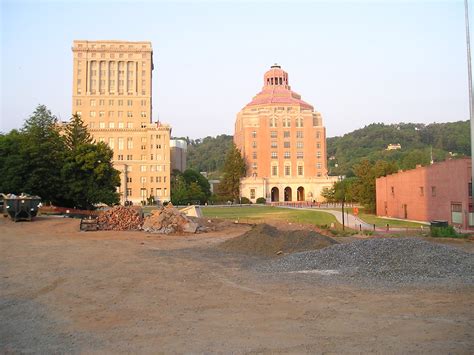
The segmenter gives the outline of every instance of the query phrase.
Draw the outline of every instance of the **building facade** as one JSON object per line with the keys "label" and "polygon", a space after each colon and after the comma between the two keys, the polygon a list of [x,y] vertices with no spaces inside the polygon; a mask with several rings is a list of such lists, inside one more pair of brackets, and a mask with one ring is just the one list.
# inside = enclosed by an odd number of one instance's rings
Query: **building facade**
{"label": "building facade", "polygon": [[151,42],[97,41],[75,40],[73,44],[73,80],[72,113],[80,115],[95,140],[107,143],[114,152],[113,162],[115,168],[121,172],[121,185],[119,189],[122,203],[128,202],[139,203],[152,196],[157,200],[166,201],[170,199],[170,126],[152,120],[152,86],[153,54]]}
{"label": "building facade", "polygon": [[474,229],[474,217],[470,185],[472,180],[471,173],[471,158],[463,159],[449,160],[431,165],[401,172],[376,179],[376,207],[378,216],[391,217],[428,222],[435,220],[446,220],[452,225],[465,229]]}
{"label": "building facade", "polygon": [[187,167],[187,142],[182,139],[172,139],[170,142],[171,166],[171,170],[178,170],[183,173]]}
{"label": "building facade", "polygon": [[262,197],[271,202],[322,201],[321,192],[324,187],[331,187],[334,182],[334,178],[328,178],[327,173],[326,133],[321,114],[314,110],[313,106],[303,101],[300,95],[290,89],[288,74],[278,65],[273,65],[264,75],[264,87],[237,115],[235,125],[234,142],[240,150],[247,165],[247,176],[241,180],[241,195],[248,198],[253,202]]}

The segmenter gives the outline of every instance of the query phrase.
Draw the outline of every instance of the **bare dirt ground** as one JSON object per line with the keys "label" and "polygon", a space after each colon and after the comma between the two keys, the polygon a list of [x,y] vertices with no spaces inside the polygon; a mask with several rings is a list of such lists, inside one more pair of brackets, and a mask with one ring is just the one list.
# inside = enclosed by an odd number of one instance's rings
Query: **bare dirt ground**
{"label": "bare dirt ground", "polygon": [[[474,290],[472,286],[455,285],[441,288],[412,287],[392,289],[374,287],[370,289],[346,285],[333,285],[308,275],[266,277],[241,266],[258,260],[217,251],[214,246],[226,239],[239,235],[249,229],[245,226],[231,226],[225,231],[188,236],[160,236],[137,232],[79,232],[79,220],[41,217],[33,222],[14,223],[0,217],[0,353],[104,353],[198,353],[211,352],[230,353],[472,353],[474,349]],[[472,242],[454,242],[465,250],[472,250]]]}

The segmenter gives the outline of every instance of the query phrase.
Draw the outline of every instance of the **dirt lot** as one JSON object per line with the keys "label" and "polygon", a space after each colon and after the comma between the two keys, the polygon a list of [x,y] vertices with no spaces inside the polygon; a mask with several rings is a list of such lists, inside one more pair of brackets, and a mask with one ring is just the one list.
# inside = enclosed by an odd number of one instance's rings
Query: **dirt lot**
{"label": "dirt lot", "polygon": [[[138,232],[79,232],[79,220],[40,217],[34,222],[13,223],[0,218],[0,352],[81,353],[105,352],[164,353],[202,352],[279,353],[472,353],[474,349],[474,287],[456,285],[440,288],[366,288],[322,282],[310,275],[278,275],[268,277],[241,266],[257,261],[253,258],[223,253],[214,248],[215,244],[246,231],[249,227],[235,226],[225,231],[191,236],[159,236]],[[472,244],[458,242],[454,244],[472,251]]]}

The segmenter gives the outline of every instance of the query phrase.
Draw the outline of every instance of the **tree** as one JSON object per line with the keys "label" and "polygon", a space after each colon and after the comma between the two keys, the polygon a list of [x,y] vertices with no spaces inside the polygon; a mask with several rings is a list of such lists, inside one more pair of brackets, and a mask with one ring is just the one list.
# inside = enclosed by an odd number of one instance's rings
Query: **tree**
{"label": "tree", "polygon": [[10,192],[18,193],[23,192],[38,195],[44,200],[59,204],[63,201],[64,191],[64,185],[61,179],[60,174],[66,150],[64,140],[60,135],[56,117],[43,105],[39,105],[30,117],[26,120],[21,132],[18,156],[22,158],[14,163],[18,165],[12,168],[16,174],[21,174],[21,178],[18,179],[18,185],[14,186]]}
{"label": "tree", "polygon": [[209,182],[203,175],[192,169],[187,169],[182,173],[178,170],[173,170],[171,178],[171,196],[173,204],[182,204],[195,203],[198,201],[203,204],[203,203],[207,202],[211,194]]}
{"label": "tree", "polygon": [[120,185],[119,171],[115,169],[112,164],[113,151],[102,141],[97,144],[87,143],[80,144],[70,151],[61,170],[61,177],[66,185],[65,202],[65,206],[76,207],[82,209],[93,209],[95,204],[102,203],[112,205],[119,202],[119,195],[116,188]]}
{"label": "tree", "polygon": [[174,205],[186,204],[188,200],[188,197],[187,186],[183,176],[182,176],[180,172],[178,175],[175,175],[171,182],[171,200]]}
{"label": "tree", "polygon": [[70,122],[66,125],[65,132],[65,142],[67,147],[71,150],[73,150],[83,144],[92,144],[93,140],[88,131],[86,126],[79,115],[77,113],[72,116]]}
{"label": "tree", "polygon": [[245,162],[237,146],[233,143],[229,149],[227,153],[223,171],[224,176],[222,181],[219,186],[219,190],[220,194],[231,197],[234,201],[239,199],[240,193],[240,179],[245,175],[246,171],[246,167]]}
{"label": "tree", "polygon": [[[209,198],[211,194],[209,181],[200,173],[192,169],[186,169],[182,174],[183,177],[187,185],[189,186],[193,183],[194,183],[198,184],[199,188],[202,193],[203,197],[199,199],[205,200],[208,196]],[[207,201],[202,201],[205,202]]]}
{"label": "tree", "polygon": [[367,160],[364,160],[353,168],[357,179],[352,183],[353,185],[352,191],[356,201],[362,203],[368,212],[375,212],[376,192],[375,188],[376,178],[390,174],[398,171],[397,163],[379,160],[374,165]]}

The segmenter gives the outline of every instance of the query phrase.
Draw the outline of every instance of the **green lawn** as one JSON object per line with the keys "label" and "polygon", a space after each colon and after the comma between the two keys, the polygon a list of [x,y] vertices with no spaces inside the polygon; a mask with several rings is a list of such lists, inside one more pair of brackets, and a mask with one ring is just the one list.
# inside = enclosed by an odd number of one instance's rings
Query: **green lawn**
{"label": "green lawn", "polygon": [[258,221],[263,222],[266,220],[283,220],[295,223],[305,223],[319,226],[324,225],[330,226],[333,222],[338,229],[340,226],[335,217],[331,214],[320,211],[313,211],[285,209],[267,206],[233,206],[231,207],[202,207],[202,209],[204,216],[212,218],[219,218],[235,220],[239,220],[243,222],[247,222]]}

